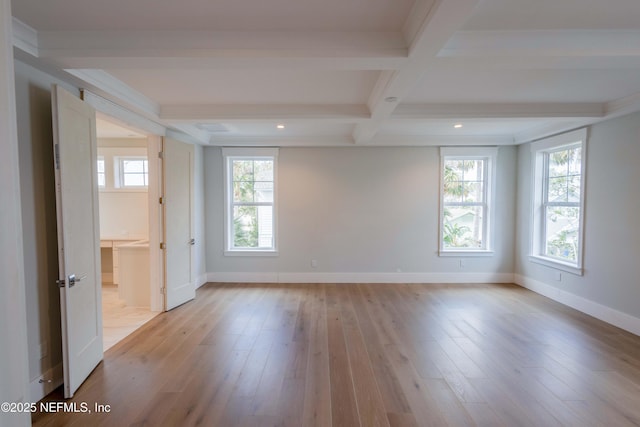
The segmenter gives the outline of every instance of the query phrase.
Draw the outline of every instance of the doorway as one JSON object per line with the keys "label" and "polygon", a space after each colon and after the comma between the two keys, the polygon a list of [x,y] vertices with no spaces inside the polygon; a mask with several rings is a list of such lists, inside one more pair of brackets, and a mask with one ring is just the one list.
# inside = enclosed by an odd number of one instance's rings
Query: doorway
{"label": "doorway", "polygon": [[151,276],[150,221],[149,209],[156,207],[150,204],[152,188],[157,179],[152,175],[158,172],[150,169],[148,137],[144,133],[124,126],[108,116],[98,113],[96,123],[98,150],[97,169],[98,173],[102,290],[103,346],[106,351],[157,315],[160,311],[153,302],[154,295]]}

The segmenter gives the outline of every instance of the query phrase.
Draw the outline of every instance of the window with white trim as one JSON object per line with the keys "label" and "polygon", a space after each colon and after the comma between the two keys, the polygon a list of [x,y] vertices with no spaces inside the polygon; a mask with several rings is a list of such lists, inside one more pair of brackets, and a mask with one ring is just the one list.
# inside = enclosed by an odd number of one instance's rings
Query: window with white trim
{"label": "window with white trim", "polygon": [[534,180],[532,260],[578,274],[582,274],[582,251],[585,159],[586,129],[581,130],[551,138],[532,144],[532,150],[534,157]]}
{"label": "window with white trim", "polygon": [[148,187],[148,162],[147,157],[139,156],[134,157],[118,157],[116,161],[117,169],[116,175],[118,179],[118,183],[117,187],[124,188],[139,188]]}
{"label": "window with white trim", "polygon": [[497,152],[497,148],[479,147],[442,147],[440,151],[441,155],[440,180],[440,232],[439,243],[440,255],[492,255],[491,239],[493,208],[493,190]]}
{"label": "window with white trim", "polygon": [[97,163],[97,171],[98,187],[101,188],[105,188],[106,186],[106,177],[105,164],[105,160],[103,156],[98,156]]}
{"label": "window with white trim", "polygon": [[277,149],[251,148],[223,148],[225,191],[225,255],[275,255],[277,251],[276,241],[277,235],[277,208],[276,204],[277,178]]}

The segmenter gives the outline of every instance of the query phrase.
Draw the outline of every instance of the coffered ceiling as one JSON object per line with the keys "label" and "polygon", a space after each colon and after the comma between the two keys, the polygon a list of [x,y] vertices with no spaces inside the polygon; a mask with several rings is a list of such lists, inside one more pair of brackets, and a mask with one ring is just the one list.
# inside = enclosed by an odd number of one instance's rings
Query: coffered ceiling
{"label": "coffered ceiling", "polygon": [[52,69],[59,69],[92,94],[129,109],[144,119],[137,126],[148,132],[180,132],[205,145],[353,146],[358,145],[495,145],[521,143],[640,109],[640,3],[636,0],[388,0],[205,0],[160,1],[13,0],[14,40],[19,58]]}

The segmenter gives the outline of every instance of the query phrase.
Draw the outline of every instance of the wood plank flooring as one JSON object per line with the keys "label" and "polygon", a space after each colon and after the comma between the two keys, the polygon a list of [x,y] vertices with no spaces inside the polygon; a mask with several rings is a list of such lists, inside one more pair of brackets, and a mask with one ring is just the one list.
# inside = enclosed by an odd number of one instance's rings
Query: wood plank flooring
{"label": "wood plank flooring", "polygon": [[[110,413],[36,413],[33,417],[34,426],[317,426],[321,427],[388,426],[640,426],[640,338],[514,285],[318,284],[208,284],[198,290],[196,300],[156,317],[105,353],[105,358],[70,402],[110,405]],[[61,389],[46,400],[62,401]]]}

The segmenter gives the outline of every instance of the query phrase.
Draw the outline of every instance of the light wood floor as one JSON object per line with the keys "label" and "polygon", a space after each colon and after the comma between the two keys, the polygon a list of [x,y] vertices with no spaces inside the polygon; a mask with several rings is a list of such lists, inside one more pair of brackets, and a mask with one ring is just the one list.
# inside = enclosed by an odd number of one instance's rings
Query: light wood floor
{"label": "light wood floor", "polygon": [[[35,426],[346,426],[608,426],[640,426],[640,338],[516,286],[502,285],[264,285],[208,284],[198,291],[196,300],[157,317],[107,352],[104,360],[77,393],[73,401],[111,405],[111,413],[34,415]],[[61,401],[59,390],[48,398]]]}
{"label": "light wood floor", "polygon": [[151,312],[149,308],[127,306],[124,301],[118,298],[118,286],[111,284],[103,284],[102,289],[103,338],[103,347],[105,351],[126,337],[158,314],[157,312]]}

